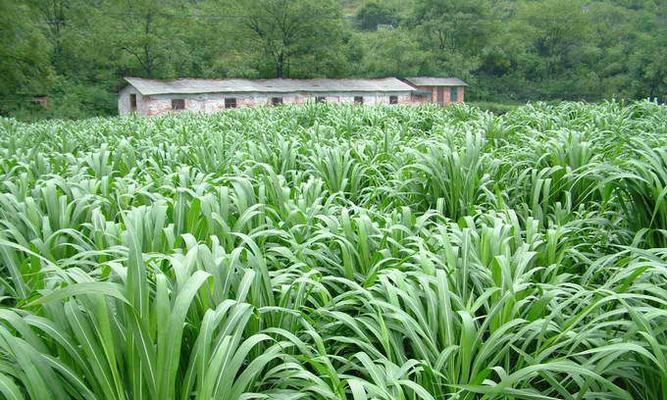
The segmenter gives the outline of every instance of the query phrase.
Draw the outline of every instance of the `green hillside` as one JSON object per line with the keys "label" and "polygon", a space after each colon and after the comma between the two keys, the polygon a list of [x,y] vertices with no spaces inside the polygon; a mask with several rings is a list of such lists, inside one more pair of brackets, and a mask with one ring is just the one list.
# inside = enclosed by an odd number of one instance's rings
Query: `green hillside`
{"label": "green hillside", "polygon": [[[0,41],[0,114],[26,120],[49,118],[75,118],[117,114],[116,95],[127,76],[167,79],[182,77],[209,78],[277,78],[422,76],[457,77],[469,83],[467,100],[521,104],[529,101],[580,100],[596,102],[606,99],[663,99],[667,94],[667,8],[662,0],[515,0],[438,1],[434,0],[202,0],[186,2],[139,0],[130,2],[69,0],[39,1],[7,0],[0,3],[0,29],[8,40]],[[37,96],[50,98],[46,108],[34,103]]]}

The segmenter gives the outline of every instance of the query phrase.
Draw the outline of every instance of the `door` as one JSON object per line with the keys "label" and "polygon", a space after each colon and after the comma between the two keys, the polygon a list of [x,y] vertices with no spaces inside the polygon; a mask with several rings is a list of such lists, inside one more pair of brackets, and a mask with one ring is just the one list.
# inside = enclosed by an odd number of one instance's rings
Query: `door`
{"label": "door", "polygon": [[444,88],[442,87],[438,87],[437,90],[437,103],[440,105],[444,105]]}

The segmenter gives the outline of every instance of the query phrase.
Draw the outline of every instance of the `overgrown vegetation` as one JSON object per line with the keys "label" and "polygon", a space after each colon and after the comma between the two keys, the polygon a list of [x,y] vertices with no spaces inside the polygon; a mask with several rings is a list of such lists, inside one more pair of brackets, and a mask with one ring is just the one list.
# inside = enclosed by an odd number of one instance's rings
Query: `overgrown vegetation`
{"label": "overgrown vegetation", "polygon": [[667,141],[667,108],[646,101],[626,105],[610,102],[599,105],[572,103],[527,105],[498,116],[464,105],[448,107],[371,107],[318,104],[237,110],[207,115],[186,113],[149,118],[130,117],[27,124],[0,119],[0,394],[7,399],[244,399],[256,398],[365,399],[667,399]]}
{"label": "overgrown vegetation", "polygon": [[[521,104],[527,101],[627,99],[664,99],[667,94],[667,8],[662,0],[277,0],[208,0],[186,1],[162,0],[4,0],[0,6],[0,28],[4,40],[0,41],[0,114],[27,120],[47,118],[76,118],[117,114],[116,94],[123,84],[123,75],[164,79],[182,77],[221,78],[227,77],[272,78],[415,76],[455,76],[467,81],[466,100]],[[49,95],[49,109],[30,106],[33,96]]]}

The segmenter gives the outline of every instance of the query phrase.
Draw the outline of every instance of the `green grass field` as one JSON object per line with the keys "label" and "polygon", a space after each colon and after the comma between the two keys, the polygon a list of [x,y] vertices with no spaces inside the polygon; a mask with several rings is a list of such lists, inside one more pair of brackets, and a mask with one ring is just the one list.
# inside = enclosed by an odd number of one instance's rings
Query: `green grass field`
{"label": "green grass field", "polygon": [[469,106],[375,107],[316,105],[235,110],[211,115],[186,114],[149,118],[130,117],[27,124],[0,118],[0,399],[410,399],[667,399],[667,108],[646,102],[623,105],[570,103],[525,105],[498,116]]}

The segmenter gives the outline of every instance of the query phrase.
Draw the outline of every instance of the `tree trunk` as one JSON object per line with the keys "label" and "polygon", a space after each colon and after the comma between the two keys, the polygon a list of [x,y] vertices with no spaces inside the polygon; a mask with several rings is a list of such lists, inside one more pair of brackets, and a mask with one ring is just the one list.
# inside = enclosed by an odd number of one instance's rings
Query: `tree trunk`
{"label": "tree trunk", "polygon": [[284,53],[280,52],[277,59],[276,66],[276,72],[277,78],[283,78],[284,76]]}
{"label": "tree trunk", "polygon": [[[152,77],[153,73],[153,54],[151,46],[146,42],[143,47],[144,47],[145,65],[145,71],[148,77]],[[152,28],[153,16],[151,13],[147,13],[145,21],[145,36],[147,40],[152,33]]]}

